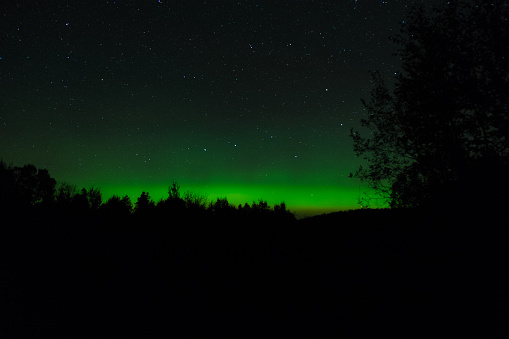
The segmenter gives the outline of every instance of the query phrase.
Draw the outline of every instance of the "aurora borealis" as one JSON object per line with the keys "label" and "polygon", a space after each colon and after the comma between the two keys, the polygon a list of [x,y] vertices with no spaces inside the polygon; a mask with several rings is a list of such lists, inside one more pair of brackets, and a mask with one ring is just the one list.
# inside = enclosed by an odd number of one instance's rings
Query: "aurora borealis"
{"label": "aurora borealis", "polygon": [[390,38],[398,33],[410,5],[424,3],[420,1],[339,0],[335,1],[163,1],[8,1],[0,6],[0,159],[15,165],[31,164],[48,170],[57,181],[101,189],[104,199],[113,194],[136,196],[147,190],[155,201],[167,195],[168,187],[175,180],[182,188],[211,198],[224,197],[236,205],[264,199],[271,204],[285,201],[289,209],[302,215],[354,208],[365,187],[347,176],[361,163],[353,152],[349,129],[358,127],[365,112],[360,100],[370,95],[370,70],[379,70],[390,82],[399,69],[398,58],[393,55],[397,47]]}

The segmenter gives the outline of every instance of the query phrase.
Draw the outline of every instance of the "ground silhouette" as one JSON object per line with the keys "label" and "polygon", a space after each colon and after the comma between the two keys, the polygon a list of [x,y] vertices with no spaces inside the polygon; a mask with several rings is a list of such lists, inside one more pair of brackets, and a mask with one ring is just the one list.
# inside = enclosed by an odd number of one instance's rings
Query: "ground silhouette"
{"label": "ground silhouette", "polygon": [[[0,306],[0,336],[4,338],[25,338],[198,337],[217,335],[223,337],[362,337],[387,334],[393,337],[502,337],[508,334],[508,238],[506,214],[496,210],[431,210],[425,209],[361,210],[341,212],[299,220],[292,218],[284,205],[272,209],[263,201],[235,208],[222,198],[205,207],[198,196],[183,198],[174,189],[167,199],[152,204],[148,193],[141,195],[134,207],[128,198],[113,197],[99,206],[92,202],[100,196],[98,189],[77,190],[65,185],[56,189],[51,204],[30,198],[31,203],[1,211],[0,252],[1,301]],[[2,164],[2,186],[12,180],[9,167]],[[19,192],[11,181],[8,192]]]}

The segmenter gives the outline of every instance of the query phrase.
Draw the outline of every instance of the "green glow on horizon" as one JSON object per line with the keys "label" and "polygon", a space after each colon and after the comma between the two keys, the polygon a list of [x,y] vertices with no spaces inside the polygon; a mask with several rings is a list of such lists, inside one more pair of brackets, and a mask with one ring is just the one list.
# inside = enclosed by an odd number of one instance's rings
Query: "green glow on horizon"
{"label": "green glow on horizon", "polygon": [[[261,199],[268,202],[270,206],[284,202],[288,209],[300,216],[313,215],[342,210],[354,209],[358,208],[359,188],[355,187],[307,186],[285,186],[241,184],[237,185],[230,184],[188,185],[179,183],[182,196],[188,192],[204,196],[207,203],[212,202],[219,198],[227,198],[230,203],[235,206],[242,204],[256,202]],[[148,192],[154,202],[167,198],[169,185],[149,185],[144,186],[116,185],[99,187],[103,195],[103,200],[106,201],[110,196],[115,195],[123,196],[128,195],[134,204],[142,191]]]}

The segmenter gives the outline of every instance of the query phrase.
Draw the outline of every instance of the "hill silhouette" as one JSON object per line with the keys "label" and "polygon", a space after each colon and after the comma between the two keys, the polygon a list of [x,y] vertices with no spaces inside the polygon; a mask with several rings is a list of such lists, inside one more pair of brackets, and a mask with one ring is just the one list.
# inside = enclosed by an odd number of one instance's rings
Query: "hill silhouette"
{"label": "hill silhouette", "polygon": [[[200,337],[211,336],[252,338],[267,337],[362,337],[387,334],[396,337],[460,336],[465,337],[502,337],[508,333],[507,244],[506,215],[498,211],[402,209],[394,210],[361,210],[335,213],[296,221],[283,204],[271,209],[264,201],[238,207],[231,206],[222,198],[206,207],[198,196],[180,196],[177,183],[170,185],[168,199],[154,203],[146,192],[133,204],[126,198],[114,197],[100,204],[100,190],[92,189],[78,191],[67,185],[57,187],[46,172],[29,167],[19,170],[2,164],[2,225],[0,229],[0,275],[1,279],[0,336],[4,338],[23,338]],[[37,186],[19,186],[27,177]]]}

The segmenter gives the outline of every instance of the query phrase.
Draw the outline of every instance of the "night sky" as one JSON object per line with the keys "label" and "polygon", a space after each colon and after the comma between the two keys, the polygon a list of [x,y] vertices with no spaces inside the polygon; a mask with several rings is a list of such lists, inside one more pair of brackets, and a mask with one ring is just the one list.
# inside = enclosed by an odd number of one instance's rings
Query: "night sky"
{"label": "night sky", "polygon": [[149,0],[139,1],[6,1],[0,5],[0,159],[17,167],[29,163],[47,170],[57,181],[101,189],[104,200],[113,194],[130,195],[133,200],[146,190],[155,201],[165,197],[172,181],[178,182],[183,190],[206,195],[210,199],[225,197],[233,204],[265,200],[272,204],[285,201],[289,209],[300,215],[358,207],[358,196],[367,190],[349,176],[361,163],[353,152],[349,129],[358,128],[365,113],[360,98],[368,99],[371,88],[369,70],[378,70],[390,82],[399,70],[399,59],[393,55],[398,46],[388,37],[397,35],[410,5],[425,3],[428,7],[438,1],[357,0],[315,1],[190,1]]}

